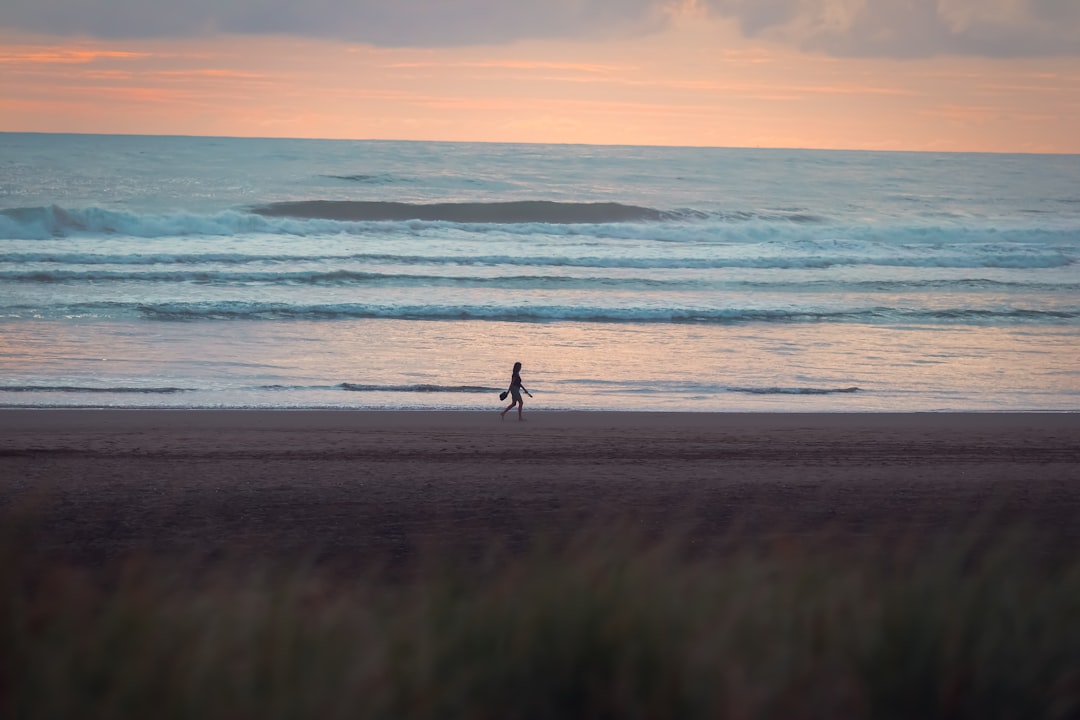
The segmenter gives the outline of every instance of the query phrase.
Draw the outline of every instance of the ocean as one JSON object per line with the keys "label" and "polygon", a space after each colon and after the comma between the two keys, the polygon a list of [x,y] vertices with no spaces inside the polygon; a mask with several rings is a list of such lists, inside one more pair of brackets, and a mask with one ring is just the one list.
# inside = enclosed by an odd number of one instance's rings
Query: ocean
{"label": "ocean", "polygon": [[1020,155],[29,134],[0,134],[0,406],[477,409],[497,411],[514,362],[522,361],[527,413],[551,410],[838,412],[1080,411],[1080,156]]}

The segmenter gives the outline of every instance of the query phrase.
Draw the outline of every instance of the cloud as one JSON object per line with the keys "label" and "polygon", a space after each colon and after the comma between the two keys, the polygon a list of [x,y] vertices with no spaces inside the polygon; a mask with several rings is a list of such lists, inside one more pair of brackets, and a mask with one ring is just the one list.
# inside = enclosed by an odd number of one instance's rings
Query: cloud
{"label": "cloud", "polygon": [[523,39],[618,34],[659,29],[664,23],[666,0],[178,0],[5,0],[0,13],[0,26],[50,35],[86,35],[109,39],[180,37],[225,33],[321,37],[391,47],[434,47],[502,44]]}
{"label": "cloud", "polygon": [[106,39],[203,36],[217,34],[286,35],[335,39],[387,47],[438,47],[506,44],[517,40],[631,35],[663,28],[674,10],[690,7],[733,22],[744,36],[786,43],[808,51],[843,57],[888,57],[911,58],[951,55],[1002,57],[1080,55],[1080,0],[4,0],[0,13],[0,27],[61,36],[87,35]]}
{"label": "cloud", "polygon": [[944,55],[968,55],[1005,58],[1080,54],[1080,3],[1075,0],[699,0],[699,4],[713,13],[736,21],[743,35],[778,40],[807,50],[842,57],[881,57],[914,58]]}
{"label": "cloud", "polygon": [[122,60],[147,58],[145,53],[100,50],[96,49],[61,48],[20,48],[16,47],[0,50],[0,64],[86,64],[105,59],[118,59]]}

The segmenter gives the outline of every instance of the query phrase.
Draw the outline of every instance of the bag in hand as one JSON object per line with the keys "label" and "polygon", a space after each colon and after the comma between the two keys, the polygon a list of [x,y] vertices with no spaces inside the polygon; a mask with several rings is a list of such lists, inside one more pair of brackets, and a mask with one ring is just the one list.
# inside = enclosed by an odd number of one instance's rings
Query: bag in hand
{"label": "bag in hand", "polygon": [[499,396],[500,400],[505,400],[508,394],[508,391],[502,391]]}

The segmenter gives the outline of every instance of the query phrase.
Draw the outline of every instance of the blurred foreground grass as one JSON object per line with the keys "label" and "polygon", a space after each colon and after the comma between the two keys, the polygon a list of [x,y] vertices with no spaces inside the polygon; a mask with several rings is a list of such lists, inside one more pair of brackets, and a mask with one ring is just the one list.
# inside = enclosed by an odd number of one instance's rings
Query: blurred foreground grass
{"label": "blurred foreground grass", "polygon": [[367,570],[351,576],[303,563],[231,560],[184,562],[174,557],[129,558],[99,567],[77,566],[27,551],[26,525],[7,518],[0,544],[0,710],[2,718],[500,718],[1080,718],[1080,556],[1037,552],[1028,535],[987,524],[931,542],[840,542],[811,534],[731,542],[723,552],[690,552],[686,543],[649,540],[632,531],[599,526],[556,544],[534,539],[527,547],[461,563],[435,553],[405,579]]}

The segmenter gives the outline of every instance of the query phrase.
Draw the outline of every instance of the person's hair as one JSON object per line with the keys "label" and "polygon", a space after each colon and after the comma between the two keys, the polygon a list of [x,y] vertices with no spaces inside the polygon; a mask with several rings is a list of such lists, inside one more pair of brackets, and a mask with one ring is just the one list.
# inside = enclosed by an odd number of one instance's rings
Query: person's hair
{"label": "person's hair", "polygon": [[520,370],[522,366],[522,362],[516,362],[513,367],[513,371],[516,372]]}

